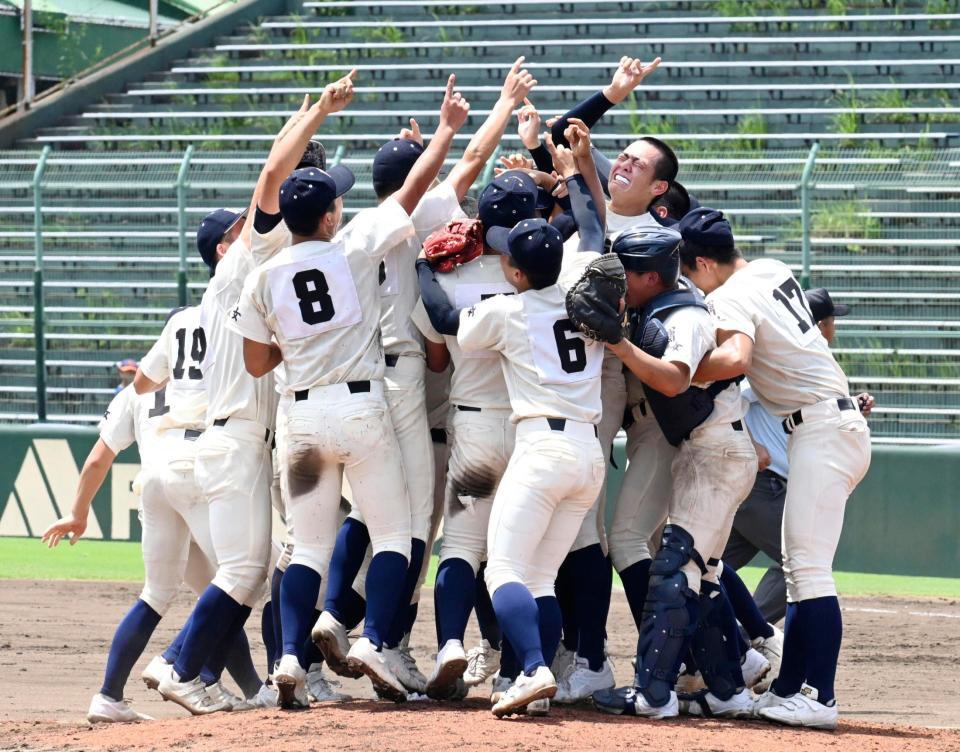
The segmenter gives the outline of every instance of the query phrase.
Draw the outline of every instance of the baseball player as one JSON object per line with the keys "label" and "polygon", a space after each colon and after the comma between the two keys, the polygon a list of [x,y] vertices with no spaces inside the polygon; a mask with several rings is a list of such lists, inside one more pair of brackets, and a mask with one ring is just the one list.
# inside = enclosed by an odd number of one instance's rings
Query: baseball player
{"label": "baseball player", "polygon": [[[775,415],[783,417],[783,430],[789,435],[787,452],[792,478],[787,489],[783,520],[783,565],[788,599],[781,670],[770,690],[757,699],[755,710],[760,717],[789,725],[834,729],[839,715],[833,687],[842,634],[842,620],[832,575],[832,560],[840,536],[846,499],[868,470],[870,459],[870,432],[855,400],[849,396],[847,381],[812,316],[806,298],[786,264],[769,258],[747,262],[733,244],[706,245],[700,242],[685,242],[682,252],[684,270],[707,295],[716,319],[718,348],[703,358],[696,379],[729,379],[745,373],[758,400]],[[720,213],[700,208],[702,225],[722,222]]]}
{"label": "baseball player", "polygon": [[[401,598],[414,605],[419,599],[419,587],[434,510],[433,497],[433,455],[425,405],[423,337],[410,319],[418,297],[415,260],[426,237],[453,219],[465,217],[459,205],[498,145],[514,110],[537,83],[531,74],[523,68],[524,57],[517,58],[505,79],[498,102],[465,149],[464,154],[444,181],[426,193],[411,217],[417,233],[389,251],[380,270],[381,322],[386,364],[385,387],[391,418],[399,442],[412,512],[412,555]],[[339,596],[349,589],[360,567],[369,537],[359,510],[354,510],[339,538],[331,563],[326,613],[318,628],[333,649],[345,640]],[[399,190],[424,150],[416,120],[411,120],[412,129],[382,146],[373,160],[373,186],[381,203]],[[412,626],[413,608],[403,607],[385,636],[384,658],[408,691],[423,693],[426,679],[417,669],[407,648],[402,645]],[[331,666],[343,665],[341,655]]]}
{"label": "baseball player", "polygon": [[[437,174],[454,135],[466,120],[469,106],[454,90],[451,76],[442,108],[439,129],[399,191],[377,208],[361,212],[339,233],[343,195],[353,184],[352,172],[339,166],[325,172],[312,167],[294,172],[279,186],[269,179],[259,200],[258,215],[271,215],[276,205],[294,243],[251,274],[245,282],[231,327],[243,337],[246,369],[254,376],[265,375],[283,361],[287,380],[286,394],[294,398],[287,417],[285,470],[289,492],[288,509],[293,518],[294,553],[281,585],[283,654],[274,678],[284,707],[306,706],[305,672],[300,657],[320,588],[320,579],[334,545],[343,470],[370,533],[374,552],[366,582],[367,616],[363,635],[345,656],[351,669],[365,673],[382,694],[401,702],[407,694],[383,658],[381,645],[397,610],[410,556],[410,511],[396,437],[387,412],[383,382],[384,367],[379,332],[378,267],[388,251],[415,232],[409,216]],[[302,147],[327,112],[346,106],[353,94],[351,75],[326,90],[320,103],[290,134],[293,152]]]}
{"label": "baseball player", "polygon": [[[596,256],[595,251],[581,253],[560,275],[563,256],[561,233],[541,218],[521,221],[511,230],[495,227],[487,230],[486,243],[504,256],[500,263],[506,278],[519,294],[498,295],[465,308],[452,306],[424,260],[419,262],[422,298],[434,329],[443,334],[456,334],[458,347],[466,353],[487,350],[499,351],[516,428],[515,446],[495,496],[489,524],[486,578],[498,620],[523,665],[523,672],[492,708],[497,718],[517,712],[534,701],[554,696],[557,684],[548,667],[560,636],[560,613],[554,593],[555,575],[603,481],[604,465],[595,427],[600,417],[599,382],[602,354],[597,344],[573,332],[564,303],[565,289]],[[585,210],[578,217],[582,248],[587,252],[602,245],[602,222],[595,207],[584,200]],[[590,170],[581,170],[595,202],[601,191],[591,162]]]}
{"label": "baseball player", "polygon": [[[208,505],[210,528],[218,565],[217,574],[194,608],[177,660],[159,683],[160,694],[197,715],[221,709],[221,704],[212,704],[198,673],[219,644],[232,641],[241,631],[264,585],[270,550],[270,452],[277,399],[272,378],[253,379],[243,367],[243,340],[227,327],[245,276],[257,264],[271,257],[288,238],[284,228],[265,228],[257,216],[251,223],[241,214],[223,235],[208,263],[215,271],[201,302],[200,324],[207,342],[201,361],[208,402],[206,429],[197,443],[196,478]],[[324,101],[308,111],[308,98],[279,133],[255,189],[248,215],[256,208],[266,182],[279,171],[297,164],[303,153],[304,142],[294,155],[288,146],[307,121],[322,119],[339,101],[335,93],[347,87],[342,80],[329,86]],[[158,388],[160,384],[141,371],[134,384],[140,394]]]}
{"label": "baseball player", "polygon": [[[635,344],[626,341],[609,346],[642,383],[647,407],[676,453],[671,465],[671,491],[665,508],[658,497],[646,498],[637,513],[651,522],[645,535],[652,536],[669,515],[660,547],[650,566],[650,577],[640,630],[634,687],[594,694],[594,701],[602,711],[661,718],[676,716],[680,711],[674,687],[688,635],[692,635],[692,649],[708,689],[689,698],[683,709],[693,714],[748,718],[752,712],[752,698],[741,673],[735,622],[717,579],[718,558],[737,507],[748,491],[756,472],[757,457],[748,434],[743,429],[739,388],[733,379],[697,384],[691,381],[701,358],[714,346],[714,329],[707,307],[698,292],[679,278],[681,234],[670,230],[659,231],[671,239],[653,243],[645,230],[631,230],[620,235],[612,246],[627,270],[627,303],[638,310]],[[687,229],[687,218],[680,224],[681,232],[706,233],[697,223]]]}

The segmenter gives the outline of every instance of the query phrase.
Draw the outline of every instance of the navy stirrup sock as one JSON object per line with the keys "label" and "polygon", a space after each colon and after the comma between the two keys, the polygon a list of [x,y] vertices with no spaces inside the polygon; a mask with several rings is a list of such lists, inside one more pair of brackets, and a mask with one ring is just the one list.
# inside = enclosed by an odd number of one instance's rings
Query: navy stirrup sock
{"label": "navy stirrup sock", "polygon": [[100,693],[116,701],[123,701],[123,691],[131,670],[144,651],[154,630],[161,619],[161,615],[156,612],[143,599],[138,599],[121,621],[116,630],[110,647],[104,680]]}
{"label": "navy stirrup sock", "polygon": [[385,638],[385,644],[391,648],[397,647],[402,640],[405,632],[409,606],[413,597],[422,567],[426,548],[426,544],[422,539],[411,538],[411,554],[402,588],[399,595],[398,605]]}
{"label": "navy stirrup sock", "polygon": [[264,643],[267,663],[267,675],[273,674],[273,667],[275,663],[279,658],[277,654],[277,642],[274,631],[273,618],[272,600],[264,604],[261,616],[261,636]]}
{"label": "navy stirrup sock", "polygon": [[804,638],[804,662],[806,683],[818,690],[818,700],[824,704],[830,704],[834,699],[834,684],[839,653],[842,640],[842,617],[838,599],[834,595],[801,601],[797,605],[802,617],[802,624],[805,631]]}
{"label": "navy stirrup sock", "polygon": [[605,650],[606,624],[610,606],[612,585],[612,566],[608,557],[604,555],[600,544],[595,544],[576,551],[568,556],[568,560],[573,560],[576,565],[573,571],[573,599],[575,609],[578,615],[579,635],[577,654],[582,658],[588,660],[590,671],[601,671],[605,660]]}
{"label": "navy stirrup sock", "polygon": [[489,593],[486,586],[485,577],[486,562],[483,562],[478,570],[475,589],[475,603],[474,607],[479,628],[482,638],[486,640],[493,649],[500,650],[502,646],[502,631],[495,614]]}
{"label": "navy stirrup sock", "polygon": [[161,655],[164,661],[169,664],[175,663],[178,658],[187,634],[192,624],[193,613],[192,610],[184,624],[173,640],[167,648]]}
{"label": "navy stirrup sock", "polygon": [[649,585],[649,572],[653,560],[647,559],[635,563],[627,567],[619,573],[620,577],[635,624],[639,630],[643,620],[643,613]]}
{"label": "navy stirrup sock", "polygon": [[366,578],[367,605],[363,636],[368,638],[378,650],[382,647],[399,606],[407,571],[408,561],[406,557],[396,551],[382,551],[373,557]]}
{"label": "navy stirrup sock", "polygon": [[565,648],[572,652],[576,652],[580,641],[579,628],[579,619],[581,615],[578,611],[575,599],[575,581],[576,557],[574,553],[568,553],[558,571],[554,589],[560,608],[562,619],[562,642]]}
{"label": "navy stirrup sock", "polygon": [[368,528],[361,522],[348,516],[339,530],[329,566],[327,592],[324,609],[344,624],[338,599],[347,594],[347,590],[351,589],[354,581],[362,565],[370,540]]}
{"label": "navy stirrup sock", "polygon": [[548,667],[552,664],[561,638],[562,622],[562,617],[559,603],[557,598],[552,596],[544,596],[534,600],[537,606],[539,619],[539,633],[544,664]]}
{"label": "navy stirrup sock", "polygon": [[529,590],[519,582],[509,582],[499,587],[492,595],[493,606],[506,638],[509,639],[525,674],[530,675],[540,666],[545,665],[540,636],[539,613],[537,604]]}
{"label": "navy stirrup sock", "polygon": [[284,573],[281,588],[282,655],[290,654],[296,656],[302,667],[307,668],[305,664],[304,645],[310,634],[315,621],[313,617],[321,585],[321,574],[315,570],[302,564],[291,564]]}
{"label": "navy stirrup sock", "polygon": [[475,574],[469,563],[458,557],[443,560],[438,569],[434,593],[438,647],[442,648],[449,639],[463,640],[470,613],[473,608],[476,589],[474,585]]}
{"label": "navy stirrup sock", "polygon": [[798,607],[799,603],[787,603],[784,631],[784,641],[781,666],[779,674],[772,684],[770,689],[779,696],[787,697],[798,692],[805,678],[805,659],[804,628]]}
{"label": "navy stirrup sock", "polygon": [[202,594],[195,607],[190,628],[174,666],[175,671],[181,682],[187,682],[197,677],[204,664],[211,656],[215,647],[240,613],[244,607],[212,583]]}
{"label": "navy stirrup sock", "polygon": [[734,611],[737,620],[744,628],[751,640],[759,638],[768,638],[773,636],[774,632],[773,628],[769,625],[757,606],[753,597],[737,573],[730,566],[723,565],[721,573],[720,582]]}

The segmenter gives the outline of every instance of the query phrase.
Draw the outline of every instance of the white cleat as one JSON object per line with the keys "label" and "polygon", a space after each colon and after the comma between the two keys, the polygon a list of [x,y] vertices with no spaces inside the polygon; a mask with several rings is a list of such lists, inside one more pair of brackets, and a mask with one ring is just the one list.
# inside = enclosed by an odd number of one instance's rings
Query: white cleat
{"label": "white cleat", "polygon": [[398,647],[390,650],[392,655],[387,659],[392,662],[395,652],[400,662],[396,675],[407,689],[409,694],[425,695],[427,679],[420,670],[412,653],[412,649],[409,645],[410,634],[408,632],[401,641]]}
{"label": "white cleat", "polygon": [[385,656],[386,651],[378,651],[368,638],[362,636],[352,646],[347,656],[347,664],[350,670],[366,675],[373,684],[378,696],[399,703],[407,700],[407,690],[392,670]]}
{"label": "white cleat", "polygon": [[128,701],[117,701],[99,693],[92,697],[86,718],[91,723],[103,723],[134,722],[154,720],[150,716],[136,712],[130,705]]}
{"label": "white cleat", "polygon": [[783,645],[783,631],[772,625],[774,633],[770,638],[758,638],[752,641],[751,646],[766,658],[770,665],[770,669],[766,677],[754,687],[755,691],[762,692],[767,690],[778,675],[782,659]]}
{"label": "white cleat", "polygon": [[493,676],[490,700],[492,705],[495,705],[506,691],[513,685],[513,680],[506,677],[501,677],[499,672]]}
{"label": "white cleat", "polygon": [[256,695],[246,700],[243,706],[236,710],[277,708],[279,704],[279,694],[275,685],[269,684],[262,684]]}
{"label": "white cleat", "polygon": [[281,708],[292,710],[305,709],[309,707],[309,698],[307,694],[306,679],[306,672],[300,664],[296,656],[284,654],[279,662],[277,669],[273,677],[279,696],[278,703]]}
{"label": "white cleat", "polygon": [[549,716],[550,706],[550,699],[544,697],[543,699],[535,700],[528,704],[525,710],[527,715],[535,717]]}
{"label": "white cleat", "polygon": [[322,670],[322,664],[312,664],[306,674],[305,678],[308,695],[314,702],[346,702],[353,698],[349,695],[339,692],[335,688],[340,683],[327,679]]}
{"label": "white cleat", "polygon": [[521,673],[509,689],[504,692],[497,703],[493,706],[492,711],[497,718],[502,718],[519,712],[533,701],[552,698],[557,692],[556,680],[550,670],[544,666],[539,666],[531,677]]}
{"label": "white cleat", "polygon": [[679,708],[682,713],[693,716],[724,718],[753,718],[754,699],[751,692],[747,689],[743,689],[726,700],[721,700],[708,691],[701,691],[691,696],[685,697],[679,700]]}
{"label": "white cleat", "polygon": [[757,650],[751,647],[746,652],[741,661],[741,670],[746,688],[752,688],[762,681],[770,672],[771,666],[768,660]]}
{"label": "white cleat", "polygon": [[561,641],[558,647],[550,667],[551,671],[558,681],[562,681],[565,676],[573,669],[576,655],[574,651],[568,650]]}
{"label": "white cleat", "polygon": [[475,686],[483,683],[499,671],[500,665],[501,651],[491,647],[489,642],[484,639],[479,647],[471,648],[467,653],[467,668],[463,675],[463,680],[468,687]]}
{"label": "white cleat", "polygon": [[171,669],[172,664],[166,662],[162,656],[159,655],[154,657],[142,672],[141,677],[148,689],[157,690],[162,679]]}
{"label": "white cleat", "polygon": [[833,730],[837,728],[839,712],[836,702],[829,706],[821,703],[817,700],[818,690],[804,683],[798,693],[776,705],[767,707],[760,711],[760,717],[767,720],[786,725],[827,730]]}
{"label": "white cleat", "polygon": [[468,660],[461,641],[456,639],[449,639],[438,653],[434,670],[426,684],[425,692],[428,697],[435,700],[443,700],[450,699],[457,689],[458,680],[462,677],[468,666]]}
{"label": "white cleat", "polygon": [[208,692],[206,687],[201,679],[197,677],[190,681],[182,682],[172,667],[161,680],[158,687],[158,691],[164,699],[179,705],[195,715],[203,715],[228,710],[229,706],[223,703],[215,702]]}
{"label": "white cleat", "polygon": [[351,647],[346,628],[328,612],[323,611],[318,619],[311,632],[311,638],[323,654],[330,669],[338,675],[353,678],[358,678],[362,675],[349,667],[347,657]]}
{"label": "white cleat", "polygon": [[615,681],[612,666],[609,660],[605,660],[599,671],[591,671],[588,660],[577,656],[574,662],[572,670],[559,682],[558,689],[553,701],[562,704],[571,704],[591,699],[594,692],[615,687]]}
{"label": "white cleat", "polygon": [[789,697],[782,697],[776,694],[772,690],[768,690],[762,694],[756,696],[753,703],[753,709],[752,713],[755,718],[761,718],[761,711],[767,708],[779,706],[786,701]]}
{"label": "white cleat", "polygon": [[207,693],[215,703],[227,705],[227,710],[232,711],[242,707],[245,703],[245,700],[230,692],[220,680],[213,684],[205,686]]}

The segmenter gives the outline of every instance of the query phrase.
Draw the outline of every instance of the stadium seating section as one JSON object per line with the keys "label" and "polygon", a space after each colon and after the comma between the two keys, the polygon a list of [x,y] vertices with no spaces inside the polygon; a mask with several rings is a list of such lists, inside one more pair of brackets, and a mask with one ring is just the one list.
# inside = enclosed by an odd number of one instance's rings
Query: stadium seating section
{"label": "stadium seating section", "polygon": [[[534,101],[546,115],[558,113],[605,84],[622,54],[666,60],[628,103],[613,110],[595,130],[595,144],[611,155],[639,134],[657,135],[674,145],[681,157],[680,180],[704,203],[726,210],[747,256],[775,256],[801,270],[804,168],[814,141],[820,148],[806,184],[812,286],[825,286],[854,312],[840,323],[836,350],[856,390],[875,392],[879,406],[872,421],[876,441],[927,443],[960,439],[960,259],[960,2],[956,0],[573,0],[488,3],[428,0],[306,2],[297,16],[262,19],[73,117],[0,155],[0,372],[0,420],[35,420],[34,261],[38,232],[42,239],[49,420],[87,422],[101,414],[115,388],[115,361],[141,355],[157,334],[167,311],[179,302],[180,245],[187,249],[187,300],[198,301],[206,276],[193,247],[194,227],[215,206],[244,206],[270,140],[306,90],[315,92],[350,66],[359,67],[358,94],[352,107],[326,123],[321,134],[330,154],[356,170],[359,184],[346,203],[353,210],[373,203],[368,166],[374,149],[415,116],[427,133],[436,124],[443,82],[450,71],[472,103],[470,121],[455,144],[462,146],[495,100],[503,74],[516,55],[525,54],[540,83]],[[50,146],[38,198],[32,186],[42,148]],[[520,148],[512,127],[502,148]]]}

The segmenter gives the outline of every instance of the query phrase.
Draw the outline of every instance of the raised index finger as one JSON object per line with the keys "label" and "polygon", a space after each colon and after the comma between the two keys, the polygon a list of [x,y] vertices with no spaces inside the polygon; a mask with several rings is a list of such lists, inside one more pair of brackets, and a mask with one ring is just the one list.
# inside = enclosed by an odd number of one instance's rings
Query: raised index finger
{"label": "raised index finger", "polygon": [[525,56],[521,56],[516,59],[511,68],[510,72],[515,74],[519,71],[525,60]]}
{"label": "raised index finger", "polygon": [[448,99],[452,97],[455,84],[456,78],[455,74],[450,74],[446,86],[446,90],[445,95]]}

